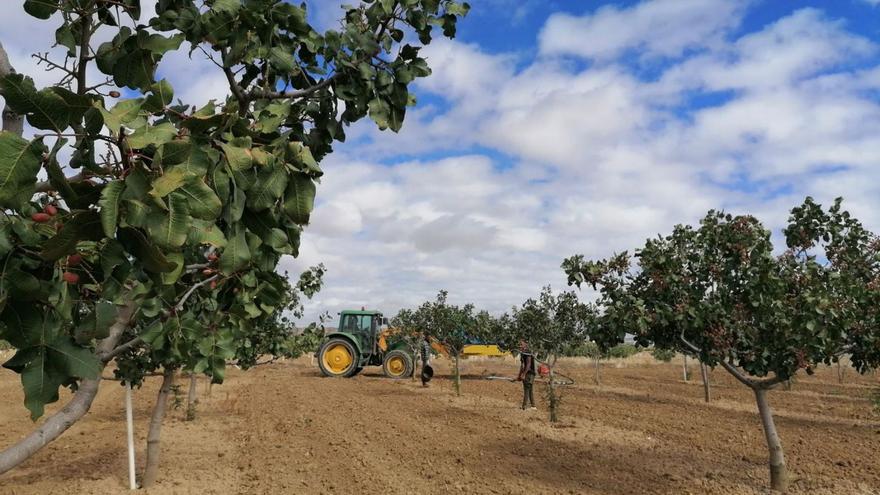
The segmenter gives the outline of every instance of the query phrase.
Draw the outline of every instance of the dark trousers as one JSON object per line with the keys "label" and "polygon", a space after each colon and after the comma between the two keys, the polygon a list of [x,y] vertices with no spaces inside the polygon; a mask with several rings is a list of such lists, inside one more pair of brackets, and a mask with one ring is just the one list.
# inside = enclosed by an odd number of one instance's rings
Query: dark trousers
{"label": "dark trousers", "polygon": [[523,397],[522,408],[525,409],[530,406],[531,407],[535,407],[534,399],[533,394],[533,385],[535,377],[535,373],[531,372],[527,372],[523,380]]}

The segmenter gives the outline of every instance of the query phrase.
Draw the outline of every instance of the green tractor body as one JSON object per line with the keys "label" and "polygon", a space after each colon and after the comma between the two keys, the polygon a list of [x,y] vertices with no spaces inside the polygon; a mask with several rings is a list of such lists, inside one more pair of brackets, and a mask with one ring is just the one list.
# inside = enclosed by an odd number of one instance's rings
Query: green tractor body
{"label": "green tractor body", "polygon": [[403,341],[395,338],[387,329],[388,320],[378,310],[345,310],[340,313],[339,327],[336,331],[327,335],[318,352],[318,362],[320,370],[325,376],[336,377],[351,377],[357,374],[367,366],[382,366],[386,376],[393,378],[403,378],[411,376],[414,366],[414,359]]}

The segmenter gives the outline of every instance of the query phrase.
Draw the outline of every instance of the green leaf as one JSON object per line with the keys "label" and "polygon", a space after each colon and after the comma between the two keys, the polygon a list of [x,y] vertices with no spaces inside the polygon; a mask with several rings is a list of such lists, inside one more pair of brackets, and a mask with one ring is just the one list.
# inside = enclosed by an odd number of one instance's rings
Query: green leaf
{"label": "green leaf", "polygon": [[182,167],[177,167],[166,171],[165,173],[153,182],[153,187],[149,194],[157,198],[162,198],[177,190],[195,177]]}
{"label": "green leaf", "polygon": [[36,18],[46,20],[50,18],[58,9],[59,0],[25,0],[24,5],[24,9],[27,13]]}
{"label": "green leaf", "polygon": [[10,294],[19,299],[24,300],[36,300],[40,290],[40,281],[32,274],[13,268],[8,271],[3,278],[3,282],[8,282],[6,289]]}
{"label": "green leaf", "polygon": [[211,9],[216,12],[220,12],[235,13],[241,8],[241,4],[240,0],[214,0]]}
{"label": "green leaf", "polygon": [[56,30],[55,35],[56,42],[58,45],[66,47],[69,51],[67,53],[69,57],[76,57],[76,52],[77,42],[71,29],[71,24],[64,24]]}
{"label": "green leaf", "polygon": [[117,233],[118,238],[125,247],[125,249],[141,262],[146,270],[156,273],[170,272],[177,267],[177,263],[169,262],[162,252],[155,245],[151,243],[143,233],[136,229],[132,228],[120,228]]}
{"label": "green leaf", "polygon": [[92,379],[97,378],[102,368],[101,363],[93,353],[86,349],[76,346],[70,341],[63,337],[46,345],[51,356],[69,376],[88,379]]}
{"label": "green leaf", "polygon": [[178,132],[175,126],[168,122],[154,126],[148,125],[142,127],[126,138],[130,147],[134,149],[143,149],[150,145],[158,146],[168,142],[175,138]]}
{"label": "green leaf", "polygon": [[25,396],[24,405],[31,413],[31,419],[34,421],[43,415],[45,405],[57,401],[59,397],[58,388],[62,385],[66,378],[63,374],[57,371],[51,364],[43,351],[34,359],[27,364],[21,374],[21,380]]}
{"label": "green leaf", "polygon": [[75,252],[79,241],[97,241],[103,239],[104,235],[100,215],[97,211],[89,210],[73,214],[63,225],[60,231],[44,243],[40,256],[47,261],[54,261]]}
{"label": "green leaf", "polygon": [[[147,327],[140,336],[145,343],[149,345],[155,350],[159,350],[163,347],[164,341],[165,326],[163,325],[161,321],[157,320]],[[177,320],[168,320],[172,322]]]}
{"label": "green leaf", "polygon": [[234,171],[242,171],[251,168],[253,164],[253,156],[249,147],[239,147],[232,144],[224,143],[219,144],[223,150],[230,168]]}
{"label": "green leaf", "polygon": [[370,118],[376,123],[380,130],[385,130],[390,126],[391,116],[391,108],[387,101],[377,98],[370,101],[368,105]]}
{"label": "green leaf", "polygon": [[192,221],[192,228],[190,229],[187,242],[190,244],[199,244],[210,245],[219,248],[225,247],[227,243],[226,239],[221,229],[212,222],[196,219]]}
{"label": "green leaf", "polygon": [[108,237],[115,237],[119,214],[119,203],[120,197],[125,187],[125,183],[118,180],[108,183],[102,191],[101,198],[98,203],[100,210],[100,215],[101,223],[104,233]]}
{"label": "green leaf", "polygon": [[219,154],[216,150],[210,149],[205,149],[193,143],[188,139],[174,140],[166,143],[161,146],[157,157],[163,167],[167,168],[171,167],[184,169],[186,172],[200,177],[205,175],[210,167],[218,160]]}
{"label": "green leaf", "polygon": [[273,46],[269,52],[269,60],[272,65],[281,72],[290,73],[294,72],[297,69],[297,65],[293,55],[292,51],[282,46]]}
{"label": "green leaf", "polygon": [[170,262],[176,263],[177,267],[173,271],[159,274],[163,284],[168,285],[174,285],[180,277],[184,268],[184,258],[183,253],[168,253],[167,258]]}
{"label": "green leaf", "polygon": [[46,171],[51,185],[59,192],[66,202],[73,204],[77,202],[78,196],[70,185],[57,160],[57,154],[61,148],[68,141],[65,139],[61,139],[57,141],[49,155],[49,158],[46,165]]}
{"label": "green leaf", "polygon": [[95,311],[88,316],[75,330],[75,339],[78,344],[85,345],[89,344],[94,339],[101,339],[109,335],[109,327],[113,324],[118,313],[116,306],[110,302],[101,301],[95,304]]}
{"label": "green leaf", "polygon": [[190,218],[187,203],[184,197],[175,194],[168,197],[168,211],[155,211],[150,213],[147,218],[147,230],[150,237],[160,248],[173,249],[179,248],[186,242]]}
{"label": "green leaf", "polygon": [[125,205],[124,223],[134,227],[145,227],[147,216],[151,210],[151,208],[141,201],[126,199],[122,201]]}
{"label": "green leaf", "polygon": [[284,210],[294,223],[305,225],[309,223],[310,214],[313,209],[316,192],[316,188],[314,183],[308,175],[301,173],[290,174],[284,201]]}
{"label": "green leaf", "polygon": [[288,143],[287,154],[288,160],[300,170],[314,177],[320,177],[323,173],[313,156],[310,149],[301,143],[295,142]]}
{"label": "green leaf", "polygon": [[172,103],[174,95],[173,88],[166,78],[150,86],[151,95],[147,97],[144,103],[144,109],[153,113],[157,113]]}
{"label": "green leaf", "polygon": [[118,136],[119,130],[123,125],[131,127],[141,127],[140,121],[137,126],[132,126],[131,124],[141,119],[140,114],[144,101],[142,98],[119,101],[110,111],[106,110],[98,103],[93,104],[100,112],[104,120],[104,124],[114,136]]}
{"label": "green leaf", "polygon": [[34,192],[37,175],[41,167],[42,155],[45,148],[41,140],[27,141],[10,132],[0,131],[0,206],[11,209],[20,210],[30,199]]}
{"label": "green leaf", "polygon": [[61,132],[68,128],[72,123],[81,120],[86,111],[90,108],[94,101],[91,96],[78,95],[62,87],[51,87],[37,91],[31,78],[18,74],[13,73],[0,78],[0,93],[5,99],[10,108],[16,113],[26,116],[28,122],[36,128]]}
{"label": "green leaf", "polygon": [[246,267],[250,260],[251,256],[247,243],[245,234],[243,229],[238,229],[232,235],[223,251],[219,260],[219,267],[222,273],[229,276],[233,273]]}
{"label": "green leaf", "polygon": [[288,182],[288,177],[284,166],[273,163],[260,170],[258,174],[256,183],[249,191],[247,195],[247,206],[255,211],[260,211],[272,207],[278,199],[284,192]]}
{"label": "green leaf", "polygon": [[200,179],[196,178],[178,189],[176,194],[180,194],[186,198],[190,213],[193,217],[205,220],[214,220],[219,217],[222,211],[222,204],[220,200],[211,188]]}

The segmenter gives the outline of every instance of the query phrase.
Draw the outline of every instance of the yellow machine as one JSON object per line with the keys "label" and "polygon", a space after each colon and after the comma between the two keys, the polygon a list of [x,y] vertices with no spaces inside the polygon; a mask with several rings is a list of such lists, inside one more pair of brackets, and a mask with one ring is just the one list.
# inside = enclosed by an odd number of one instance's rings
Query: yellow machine
{"label": "yellow machine", "polygon": [[[462,353],[462,357],[479,356],[498,357],[511,356],[509,352],[502,351],[498,345],[492,344],[473,344],[464,346]],[[378,345],[383,352],[387,350],[388,346],[388,339],[400,331],[391,327],[380,333]],[[434,338],[431,338],[431,348],[443,355],[448,357],[449,353],[445,346]]]}

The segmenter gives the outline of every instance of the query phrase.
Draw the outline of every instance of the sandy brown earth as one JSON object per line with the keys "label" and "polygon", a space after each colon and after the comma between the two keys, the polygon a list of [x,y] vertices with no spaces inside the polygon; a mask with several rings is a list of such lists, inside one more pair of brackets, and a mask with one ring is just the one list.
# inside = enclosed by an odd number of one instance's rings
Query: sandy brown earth
{"label": "sandy brown earth", "polygon": [[[201,388],[198,418],[191,422],[183,421],[183,409],[171,411],[164,430],[161,480],[150,494],[416,493],[743,494],[766,493],[766,450],[752,395],[720,370],[713,372],[713,402],[705,405],[699,381],[682,382],[680,365],[657,364],[643,356],[602,367],[602,386],[592,384],[592,367],[575,359],[559,366],[578,381],[564,392],[561,425],[549,425],[543,399],[537,413],[518,410],[519,384],[481,379],[486,373],[513,374],[517,365],[511,361],[467,361],[461,398],[453,395],[450,382],[440,375],[426,390],[414,382],[382,379],[377,368],[353,379],[324,379],[306,358],[231,374],[226,384],[214,387],[209,398]],[[880,493],[880,417],[873,415],[868,397],[879,380],[849,371],[840,385],[834,371],[826,368],[816,376],[802,378],[791,391],[777,390],[770,395],[792,473],[794,493],[849,494]],[[1,494],[108,494],[128,492],[121,386],[106,382],[90,414],[57,441],[17,469],[0,477]],[[22,405],[18,378],[5,369],[0,372],[0,447],[9,444],[33,427]],[[154,380],[134,395],[139,463],[142,459],[149,409],[158,385]],[[438,375],[449,369],[440,361]]]}

